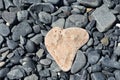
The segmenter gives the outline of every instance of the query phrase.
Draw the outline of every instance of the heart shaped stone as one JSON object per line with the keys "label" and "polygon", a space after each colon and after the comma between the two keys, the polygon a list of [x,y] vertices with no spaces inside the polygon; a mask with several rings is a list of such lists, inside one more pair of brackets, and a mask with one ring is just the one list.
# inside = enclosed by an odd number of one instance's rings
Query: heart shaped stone
{"label": "heart shaped stone", "polygon": [[82,47],[88,40],[89,39],[89,35],[86,30],[85,30],[81,28],[73,27],[65,29],[62,29],[58,27],[53,27],[47,34],[45,38],[45,45],[48,51],[54,59],[58,65],[63,71],[67,71],[70,70],[75,56],[78,49]]}

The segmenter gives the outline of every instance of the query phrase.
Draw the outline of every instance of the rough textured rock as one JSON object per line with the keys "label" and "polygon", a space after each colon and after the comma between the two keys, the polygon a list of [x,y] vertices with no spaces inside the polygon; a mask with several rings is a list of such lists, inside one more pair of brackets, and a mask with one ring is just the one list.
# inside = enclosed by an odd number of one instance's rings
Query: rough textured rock
{"label": "rough textured rock", "polygon": [[116,18],[115,17],[105,5],[102,6],[98,8],[96,8],[96,10],[91,14],[91,18],[96,20],[97,22],[96,29],[97,27],[98,31],[103,32],[109,29],[109,27],[110,29],[112,25],[116,20]]}
{"label": "rough textured rock", "polygon": [[9,27],[2,23],[0,25],[0,34],[3,36],[8,36],[10,34],[10,30]]}
{"label": "rough textured rock", "polygon": [[45,38],[45,44],[48,51],[53,57],[59,66],[63,71],[67,71],[70,70],[72,63],[74,59],[76,53],[78,49],[84,45],[88,40],[89,39],[89,35],[88,35],[87,31],[81,28],[74,27],[65,29],[62,29],[58,27],[55,27],[51,29],[47,34]]}

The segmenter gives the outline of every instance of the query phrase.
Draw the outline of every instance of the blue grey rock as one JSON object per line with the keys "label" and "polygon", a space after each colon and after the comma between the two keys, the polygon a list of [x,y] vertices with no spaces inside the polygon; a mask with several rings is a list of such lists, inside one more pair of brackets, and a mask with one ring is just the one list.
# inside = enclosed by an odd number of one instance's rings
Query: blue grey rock
{"label": "blue grey rock", "polygon": [[0,71],[0,78],[4,78],[3,77],[7,76],[8,71],[9,73],[9,68],[2,68]]}
{"label": "blue grey rock", "polygon": [[7,45],[9,48],[10,49],[15,49],[18,45],[18,43],[12,40],[8,39],[7,40]]}
{"label": "blue grey rock", "polygon": [[39,73],[40,76],[43,77],[50,77],[50,71],[47,69],[43,70],[42,69]]}
{"label": "blue grey rock", "polygon": [[16,27],[15,25],[12,29],[12,34],[13,32],[12,37],[12,38],[15,42],[16,41],[20,39],[20,36],[25,36],[33,31],[32,30],[32,29],[30,25],[26,22],[23,22],[19,23]]}
{"label": "blue grey rock", "polygon": [[27,20],[28,16],[28,11],[26,10],[21,10],[23,11],[18,11],[17,13],[17,17],[18,21],[20,21]]}
{"label": "blue grey rock", "polygon": [[35,52],[36,48],[34,42],[30,40],[27,40],[27,42],[25,46],[26,51],[29,53]]}
{"label": "blue grey rock", "polygon": [[4,8],[3,0],[0,0],[0,10],[3,10]]}
{"label": "blue grey rock", "polygon": [[56,72],[57,72],[61,71],[60,67],[59,67],[55,61],[54,60],[50,66],[49,70]]}
{"label": "blue grey rock", "polygon": [[98,72],[102,70],[101,66],[98,64],[94,64],[96,65],[92,65],[89,67],[88,68],[89,73],[96,72]]}
{"label": "blue grey rock", "polygon": [[114,77],[110,77],[106,80],[116,80]]}
{"label": "blue grey rock", "polygon": [[96,73],[92,73],[91,76],[92,79],[90,80],[106,80],[105,75],[103,73],[99,72],[94,72]]}
{"label": "blue grey rock", "polygon": [[93,41],[94,42],[92,38],[91,37],[87,43],[87,46],[89,46],[93,45]]}
{"label": "blue grey rock", "polygon": [[46,58],[47,59],[41,59],[40,62],[42,65],[49,66],[50,65],[52,61],[51,60]]}
{"label": "blue grey rock", "polygon": [[65,19],[63,18],[59,18],[59,19],[54,22],[53,22],[51,26],[53,27],[57,27],[64,28],[65,23]]}
{"label": "blue grey rock", "polygon": [[9,7],[14,6],[14,5],[11,0],[4,0],[5,9],[8,9]]}
{"label": "blue grey rock", "polygon": [[33,75],[30,75],[24,78],[24,80],[38,80],[38,76],[35,74],[31,74]]}
{"label": "blue grey rock", "polygon": [[86,63],[86,58],[83,52],[78,50],[77,53],[75,60],[71,68],[71,73],[75,73],[82,69],[85,65]]}
{"label": "blue grey rock", "polygon": [[2,23],[0,25],[0,34],[3,36],[8,36],[10,34],[10,30],[9,27]]}
{"label": "blue grey rock", "polygon": [[45,12],[41,12],[38,14],[40,22],[44,23],[45,24],[50,24],[52,20],[52,18],[50,14]]}
{"label": "blue grey rock", "polygon": [[23,72],[19,69],[15,69],[11,70],[11,71],[7,73],[7,77],[10,79],[21,79],[23,76],[24,78],[24,76]]}
{"label": "blue grey rock", "polygon": [[96,10],[91,14],[91,18],[96,20],[97,24],[96,29],[97,27],[98,31],[103,32],[111,28],[111,27],[116,20],[116,18],[104,4],[103,6],[102,6],[98,8],[96,8]]}
{"label": "blue grey rock", "polygon": [[60,0],[43,0],[44,2],[53,4],[57,4]]}
{"label": "blue grey rock", "polygon": [[119,46],[115,48],[114,51],[114,55],[120,56],[120,46]]}
{"label": "blue grey rock", "polygon": [[100,55],[99,51],[95,50],[91,51],[89,51],[87,55],[88,61],[90,64],[94,64],[97,63],[100,57]]}
{"label": "blue grey rock", "polygon": [[43,35],[45,37],[48,31],[44,30],[41,30],[42,37]]}
{"label": "blue grey rock", "polygon": [[78,0],[76,1],[85,6],[92,7],[97,7],[101,5],[101,0]]}
{"label": "blue grey rock", "polygon": [[38,72],[42,70],[43,67],[42,64],[37,64],[36,68],[37,66],[37,70]]}
{"label": "blue grey rock", "polygon": [[68,80],[80,80],[81,79],[81,75],[77,74],[73,74],[75,75],[70,75],[70,79]]}
{"label": "blue grey rock", "polygon": [[0,35],[0,46],[2,44],[4,40],[3,36]]}
{"label": "blue grey rock", "polygon": [[39,33],[40,31],[41,30],[39,25],[35,25],[34,24],[33,29],[35,33]]}
{"label": "blue grey rock", "polygon": [[7,23],[12,24],[16,21],[16,14],[13,12],[9,12],[5,11],[2,13],[2,17]]}
{"label": "blue grey rock", "polygon": [[39,49],[36,53],[36,54],[40,59],[43,55],[44,51],[43,49]]}
{"label": "blue grey rock", "polygon": [[26,4],[30,4],[41,3],[41,0],[21,0],[22,2],[22,3]]}
{"label": "blue grey rock", "polygon": [[103,0],[103,3],[109,8],[113,8],[114,6],[114,1],[110,0]]}
{"label": "blue grey rock", "polygon": [[43,39],[43,38],[41,34],[38,34],[36,35],[30,39],[31,41],[38,45],[40,44],[41,41],[42,43]]}
{"label": "blue grey rock", "polygon": [[120,70],[116,70],[114,71],[115,79],[118,80],[120,79]]}
{"label": "blue grey rock", "polygon": [[65,27],[65,28],[77,26],[75,27],[82,27],[86,26],[86,25],[88,22],[88,20],[86,16],[75,14],[70,15],[66,20]]}

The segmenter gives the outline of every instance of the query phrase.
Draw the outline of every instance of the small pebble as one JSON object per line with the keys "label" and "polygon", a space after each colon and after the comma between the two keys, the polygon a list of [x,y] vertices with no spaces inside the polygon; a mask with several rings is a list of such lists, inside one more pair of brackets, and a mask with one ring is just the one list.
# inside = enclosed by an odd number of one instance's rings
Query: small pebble
{"label": "small pebble", "polygon": [[8,36],[10,34],[10,30],[9,27],[2,23],[0,25],[0,34],[3,36]]}

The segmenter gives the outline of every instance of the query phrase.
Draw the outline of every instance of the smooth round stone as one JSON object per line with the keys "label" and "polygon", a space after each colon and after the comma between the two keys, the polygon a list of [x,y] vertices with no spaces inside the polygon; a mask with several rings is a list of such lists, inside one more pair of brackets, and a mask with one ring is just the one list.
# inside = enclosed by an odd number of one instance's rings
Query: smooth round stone
{"label": "smooth round stone", "polygon": [[100,57],[100,53],[96,50],[94,51],[89,51],[87,57],[88,57],[88,61],[90,64],[94,64],[98,62],[96,61],[98,61]]}
{"label": "smooth round stone", "polygon": [[52,61],[51,60],[46,58],[47,59],[42,59],[41,58],[40,63],[46,66],[50,65]]}
{"label": "smooth round stone", "polygon": [[71,73],[75,73],[82,69],[85,65],[86,63],[86,58],[83,52],[78,50],[76,57],[71,69]]}
{"label": "smooth round stone", "polygon": [[9,27],[2,23],[0,23],[0,34],[3,36],[8,36],[10,34],[10,30]]}
{"label": "smooth round stone", "polygon": [[39,20],[45,24],[47,24],[51,23],[52,19],[51,15],[49,13],[43,12],[41,12],[37,15],[39,16]]}
{"label": "smooth round stone", "polygon": [[36,49],[34,42],[33,42],[30,40],[28,40],[25,46],[25,50],[26,49],[28,53],[31,53],[35,51]]}
{"label": "smooth round stone", "polygon": [[66,19],[65,28],[76,26],[79,27],[83,27],[87,25],[88,21],[87,17],[82,15],[74,14],[72,15],[71,15]]}

